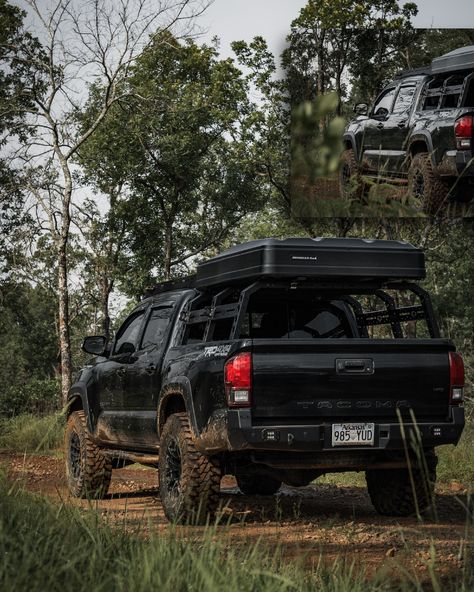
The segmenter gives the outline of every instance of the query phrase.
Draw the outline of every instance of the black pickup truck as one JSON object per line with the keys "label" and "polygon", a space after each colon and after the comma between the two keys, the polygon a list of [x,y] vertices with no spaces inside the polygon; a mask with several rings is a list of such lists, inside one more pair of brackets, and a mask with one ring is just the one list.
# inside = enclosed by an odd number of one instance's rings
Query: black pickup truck
{"label": "black pickup truck", "polygon": [[83,350],[96,356],[81,371],[70,391],[65,444],[67,479],[73,496],[105,496],[113,469],[133,461],[158,467],[160,495],[168,518],[175,521],[203,520],[217,509],[221,476],[234,475],[243,494],[272,495],[283,485],[305,486],[327,472],[366,471],[369,492],[376,510],[385,515],[405,515],[425,509],[430,503],[435,478],[437,445],[458,442],[464,425],[463,402],[464,371],[462,359],[450,340],[441,339],[429,295],[414,281],[425,277],[424,254],[405,242],[356,239],[268,239],[237,246],[198,266],[197,276],[181,285],[163,283],[150,292],[124,322],[110,345],[103,337],[87,337]]}
{"label": "black pickup truck", "polygon": [[416,206],[433,215],[440,211],[448,198],[457,197],[466,200],[474,197],[474,46],[454,51],[434,60],[430,67],[402,73],[383,89],[370,110],[367,104],[356,105],[357,118],[349,124],[344,135],[345,150],[343,154],[340,172],[340,185],[342,197],[362,198],[365,186],[364,177],[407,186],[407,196],[413,200]]}

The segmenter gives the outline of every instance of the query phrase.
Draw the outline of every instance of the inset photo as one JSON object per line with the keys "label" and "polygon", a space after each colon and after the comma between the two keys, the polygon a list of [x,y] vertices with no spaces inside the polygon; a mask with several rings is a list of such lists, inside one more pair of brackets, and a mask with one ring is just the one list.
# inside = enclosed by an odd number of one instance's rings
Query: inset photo
{"label": "inset photo", "polygon": [[[293,86],[302,90],[292,103],[292,145],[291,188],[293,213],[296,218],[331,217],[419,217],[472,217],[474,189],[474,29],[414,29],[411,24],[412,8],[407,4],[400,13],[387,14],[371,28],[347,27],[343,15],[335,28],[324,28],[329,19],[313,5],[313,10],[304,9],[293,24],[289,50],[291,55]],[[371,19],[363,15],[359,24],[369,23]]]}

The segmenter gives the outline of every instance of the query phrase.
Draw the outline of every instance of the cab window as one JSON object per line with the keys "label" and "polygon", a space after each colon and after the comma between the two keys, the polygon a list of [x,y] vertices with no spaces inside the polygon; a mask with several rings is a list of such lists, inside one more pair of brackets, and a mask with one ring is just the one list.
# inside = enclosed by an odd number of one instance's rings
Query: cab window
{"label": "cab window", "polygon": [[394,105],[393,112],[394,115],[408,115],[410,111],[413,104],[416,91],[416,86],[411,85],[409,86],[403,86],[401,87]]}
{"label": "cab window", "polygon": [[379,97],[375,103],[372,113],[374,117],[379,117],[390,114],[395,96],[396,92],[396,86],[383,92]]}
{"label": "cab window", "polygon": [[172,307],[158,307],[152,309],[143,337],[141,344],[141,350],[152,346],[160,346],[162,343],[167,329],[169,325],[172,311]]}
{"label": "cab window", "polygon": [[114,354],[117,355],[128,353],[132,353],[136,350],[140,334],[140,330],[143,320],[145,311],[141,311],[129,317],[118,331],[114,348]]}

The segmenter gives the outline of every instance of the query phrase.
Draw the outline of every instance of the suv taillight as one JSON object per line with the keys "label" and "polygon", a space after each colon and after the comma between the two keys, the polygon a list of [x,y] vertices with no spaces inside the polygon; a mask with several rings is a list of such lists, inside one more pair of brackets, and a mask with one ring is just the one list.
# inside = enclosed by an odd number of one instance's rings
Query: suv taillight
{"label": "suv taillight", "polygon": [[463,402],[464,394],[465,375],[464,370],[464,364],[462,356],[459,353],[449,352],[450,372],[450,403],[457,406]]}
{"label": "suv taillight", "polygon": [[455,130],[457,149],[460,150],[467,150],[472,148],[472,142],[474,135],[474,117],[471,115],[467,115],[457,120],[455,124]]}
{"label": "suv taillight", "polygon": [[229,407],[251,407],[252,377],[252,358],[250,352],[245,352],[235,356],[226,362],[224,370],[225,382],[225,390]]}

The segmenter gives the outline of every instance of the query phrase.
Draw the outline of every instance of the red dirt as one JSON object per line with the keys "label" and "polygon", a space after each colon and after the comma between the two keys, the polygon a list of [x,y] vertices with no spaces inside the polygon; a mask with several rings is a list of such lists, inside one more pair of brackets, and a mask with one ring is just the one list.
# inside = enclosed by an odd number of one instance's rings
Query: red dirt
{"label": "red dirt", "polygon": [[[223,520],[222,535],[226,543],[248,545],[260,541],[263,546],[281,550],[285,559],[303,561],[309,568],[321,558],[329,561],[338,557],[348,559],[366,567],[372,572],[384,565],[389,569],[402,565],[416,570],[418,576],[428,573],[431,543],[435,545],[438,563],[444,575],[453,577],[461,567],[466,540],[473,540],[473,527],[467,525],[466,515],[467,491],[459,482],[438,489],[437,500],[438,521],[426,519],[422,524],[413,518],[401,519],[384,518],[375,513],[364,487],[339,487],[325,484],[296,489],[284,486],[278,495],[267,498],[259,496],[245,496],[240,493],[233,478],[225,477],[222,483]],[[140,528],[142,533],[151,529],[164,532],[169,528],[158,497],[157,471],[134,466],[114,471],[110,492],[106,499],[92,503],[109,521],[125,521],[130,529]],[[10,478],[23,484],[26,489],[49,497],[56,501],[84,508],[90,507],[88,502],[70,498],[66,487],[62,460],[56,457],[0,454],[0,464],[6,468]],[[202,528],[183,527],[183,533],[190,538],[199,538]]]}

